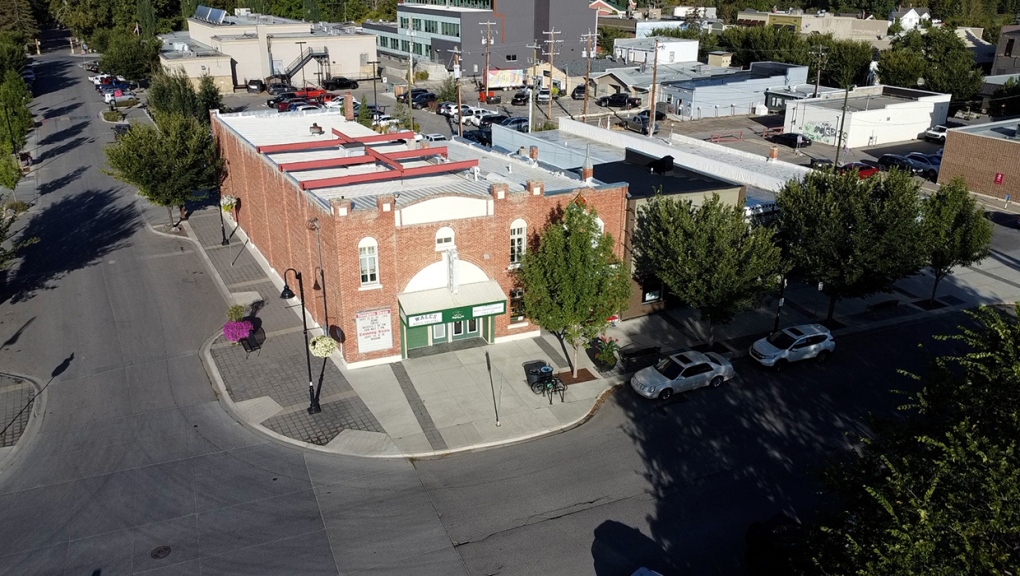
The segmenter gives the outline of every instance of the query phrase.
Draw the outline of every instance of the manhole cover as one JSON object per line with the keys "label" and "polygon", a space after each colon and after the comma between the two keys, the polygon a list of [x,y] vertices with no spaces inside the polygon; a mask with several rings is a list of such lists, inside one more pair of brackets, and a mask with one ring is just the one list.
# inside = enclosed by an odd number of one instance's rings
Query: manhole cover
{"label": "manhole cover", "polygon": [[161,559],[167,557],[170,553],[172,549],[168,546],[159,546],[150,551],[150,556],[154,559]]}

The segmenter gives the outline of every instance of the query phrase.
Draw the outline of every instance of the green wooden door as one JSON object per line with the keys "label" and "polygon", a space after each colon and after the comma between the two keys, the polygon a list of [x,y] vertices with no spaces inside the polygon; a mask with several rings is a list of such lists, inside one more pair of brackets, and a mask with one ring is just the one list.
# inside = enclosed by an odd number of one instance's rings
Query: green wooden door
{"label": "green wooden door", "polygon": [[428,346],[428,326],[423,326],[421,327],[412,327],[406,328],[406,349],[409,350]]}

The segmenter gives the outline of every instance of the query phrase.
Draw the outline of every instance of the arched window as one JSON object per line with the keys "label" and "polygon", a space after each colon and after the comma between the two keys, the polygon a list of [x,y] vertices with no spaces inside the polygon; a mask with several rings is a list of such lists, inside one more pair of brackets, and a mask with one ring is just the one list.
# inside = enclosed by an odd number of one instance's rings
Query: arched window
{"label": "arched window", "polygon": [[604,222],[601,218],[597,217],[596,217],[595,221],[599,231],[599,234],[603,234],[604,236],[605,230],[605,226]]}
{"label": "arched window", "polygon": [[519,265],[526,250],[526,245],[527,223],[522,219],[516,219],[511,223],[510,230],[510,261],[511,265]]}
{"label": "arched window", "polygon": [[369,237],[361,240],[358,245],[360,265],[361,286],[374,285],[379,284],[378,273],[378,246],[375,239]]}
{"label": "arched window", "polygon": [[442,227],[437,232],[435,238],[435,251],[444,251],[455,246],[455,234],[452,228],[448,227]]}

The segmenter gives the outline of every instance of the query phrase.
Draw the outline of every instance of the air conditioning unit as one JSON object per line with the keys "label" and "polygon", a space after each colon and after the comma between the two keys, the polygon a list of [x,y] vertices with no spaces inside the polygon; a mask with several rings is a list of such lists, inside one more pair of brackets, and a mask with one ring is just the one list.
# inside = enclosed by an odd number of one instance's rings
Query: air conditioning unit
{"label": "air conditioning unit", "polygon": [[234,8],[234,15],[239,17],[246,16],[250,16],[252,12],[250,8]]}

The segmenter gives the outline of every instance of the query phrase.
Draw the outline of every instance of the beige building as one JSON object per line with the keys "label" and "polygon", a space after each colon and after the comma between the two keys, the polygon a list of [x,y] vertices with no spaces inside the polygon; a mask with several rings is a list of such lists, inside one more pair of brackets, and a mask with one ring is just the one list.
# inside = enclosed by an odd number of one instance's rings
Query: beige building
{"label": "beige building", "polygon": [[784,12],[764,12],[751,10],[739,12],[737,21],[740,26],[770,26],[778,28],[789,28],[803,35],[817,34],[832,34],[834,38],[844,40],[859,40],[868,42],[879,48],[887,48],[889,21],[868,16],[839,14],[834,14],[823,11],[815,13],[806,13],[802,10],[791,10]]}
{"label": "beige building", "polygon": [[[330,77],[367,78],[373,76],[373,65],[368,63],[376,60],[376,38],[351,25],[304,22],[252,13],[245,8],[237,8],[233,16],[214,10],[188,19],[188,30],[161,36],[164,43],[160,56],[160,63],[167,69],[183,68],[190,78],[197,80],[207,72],[221,89],[228,92],[245,85],[248,80],[264,80],[273,75],[286,75],[295,86],[316,85]],[[200,6],[199,12],[211,10]]]}

